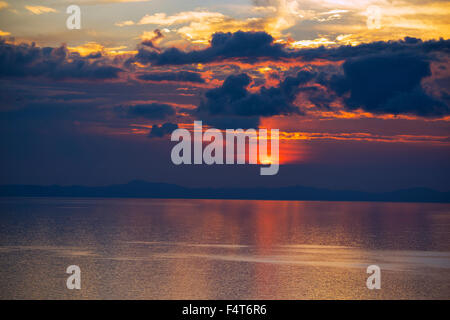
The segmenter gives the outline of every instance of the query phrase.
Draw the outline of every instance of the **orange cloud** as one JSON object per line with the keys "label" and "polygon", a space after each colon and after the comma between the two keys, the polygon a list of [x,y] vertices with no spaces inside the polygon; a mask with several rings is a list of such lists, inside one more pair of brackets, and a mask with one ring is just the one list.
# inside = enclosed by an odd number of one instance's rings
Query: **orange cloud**
{"label": "orange cloud", "polygon": [[24,7],[29,11],[34,14],[39,15],[46,13],[54,13],[58,11],[54,9],[49,7],[41,6],[32,6],[28,5]]}

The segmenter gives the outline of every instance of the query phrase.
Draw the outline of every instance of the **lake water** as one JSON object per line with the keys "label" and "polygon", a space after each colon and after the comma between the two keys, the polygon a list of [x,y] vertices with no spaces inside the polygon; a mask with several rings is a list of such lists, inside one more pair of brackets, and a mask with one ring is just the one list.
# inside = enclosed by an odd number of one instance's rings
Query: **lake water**
{"label": "lake water", "polygon": [[[391,299],[426,299],[431,298],[450,299],[450,204],[335,202],[131,199],[2,198],[0,202],[0,299],[39,299]],[[70,265],[78,265],[81,269],[81,290],[67,290],[65,269]],[[381,268],[381,290],[368,290],[366,286],[366,267],[374,264]]]}

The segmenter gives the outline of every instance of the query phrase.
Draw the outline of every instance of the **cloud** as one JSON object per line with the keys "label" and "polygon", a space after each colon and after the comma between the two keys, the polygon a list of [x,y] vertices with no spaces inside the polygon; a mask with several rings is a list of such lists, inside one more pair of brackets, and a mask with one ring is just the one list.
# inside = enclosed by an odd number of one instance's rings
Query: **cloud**
{"label": "cloud", "polygon": [[294,77],[287,77],[276,87],[267,88],[263,87],[256,93],[249,92],[247,88],[251,82],[251,78],[246,74],[233,75],[228,77],[224,82],[221,87],[209,90],[205,94],[206,99],[200,105],[197,110],[199,112],[205,112],[214,115],[218,115],[259,116],[270,116],[286,114],[300,113],[300,110],[293,103],[299,91],[299,86],[308,82],[313,79],[314,73],[307,71],[301,71]]}
{"label": "cloud", "polygon": [[0,1],[0,10],[2,10],[9,7],[9,3],[8,3],[4,1]]}
{"label": "cloud", "polygon": [[427,55],[430,59],[434,59],[434,57],[430,55],[442,53],[448,55],[450,51],[450,40],[443,40],[445,39],[424,41],[416,38],[406,37],[402,40],[394,41],[380,41],[353,46],[349,45],[345,45],[332,48],[321,47],[317,48],[307,48],[295,50],[290,52],[290,57],[298,58],[307,61],[321,60],[336,61],[345,60],[351,58],[355,58],[374,54],[393,53],[418,54]]}
{"label": "cloud", "polygon": [[449,114],[449,107],[437,99],[428,95],[421,86],[421,81],[426,77],[431,76],[430,63],[425,56],[402,53],[381,53],[347,60],[343,65],[344,74],[340,76],[333,76],[330,83],[331,87],[340,95],[349,94],[349,98],[345,99],[346,107],[351,110],[361,108],[366,111],[377,114],[410,114],[427,117],[443,116]]}
{"label": "cloud", "polygon": [[157,65],[205,63],[235,58],[241,58],[250,61],[254,61],[261,58],[265,58],[278,59],[282,57],[288,57],[288,53],[283,50],[283,45],[275,43],[272,36],[264,32],[247,32],[240,31],[233,33],[215,33],[212,37],[210,47],[202,50],[198,50],[187,52],[182,51],[176,48],[170,48],[160,53],[147,50],[143,47],[140,48],[138,53],[134,58],[141,63],[150,63]]}
{"label": "cloud", "polygon": [[115,56],[123,54],[134,54],[138,51],[127,51],[127,46],[106,47],[94,41],[92,41],[73,47],[68,47],[69,51],[78,53],[82,56],[89,56],[93,54],[101,53],[102,55],[109,56]]}
{"label": "cloud", "polygon": [[[287,77],[276,87],[267,88],[263,87],[256,93],[251,93],[247,89],[251,82],[251,78],[247,74],[231,75],[223,82],[222,86],[205,92],[205,98],[195,111],[197,115],[205,117],[207,122],[213,122],[217,124],[219,120],[223,124],[229,125],[241,117],[240,120],[248,124],[253,124],[258,123],[260,116],[267,117],[278,115],[301,114],[301,110],[293,104],[297,95],[300,91],[300,86],[306,84],[314,78],[315,74],[308,71],[299,71],[295,77]],[[224,119],[218,119],[219,116],[224,116]]]}
{"label": "cloud", "polygon": [[212,12],[204,10],[190,11],[180,12],[173,15],[167,15],[164,13],[159,13],[144,16],[137,24],[151,24],[159,26],[173,26],[173,30],[184,38],[193,43],[207,43],[213,33],[219,32],[235,32],[239,30],[248,31],[264,31],[264,18],[255,18],[239,19],[228,16],[218,12]]}
{"label": "cloud", "polygon": [[[127,69],[120,64],[125,63],[126,56],[111,58],[108,50],[93,44],[86,47],[84,51],[79,48],[75,52],[63,46],[57,48],[39,47],[33,44],[12,44],[0,39],[0,78],[46,77],[52,80],[65,79],[117,79],[122,72],[128,72],[131,79],[158,82],[172,81],[179,82],[205,83],[203,74],[217,82],[225,74],[235,73],[226,79],[220,87],[207,91],[205,98],[196,110],[197,114],[212,119],[231,122],[237,119],[246,123],[258,123],[260,117],[301,113],[294,103],[299,94],[311,103],[305,106],[321,109],[343,106],[348,110],[353,111],[358,109],[375,114],[403,114],[427,117],[441,117],[449,114],[445,88],[441,86],[448,72],[433,67],[440,75],[431,75],[431,64],[444,65],[448,63],[450,48],[450,40],[423,41],[413,38],[406,38],[400,41],[382,42],[333,48],[291,49],[277,42],[266,32],[241,32],[232,33],[218,33],[213,36],[210,46],[202,50],[184,51],[174,48],[161,51],[142,45],[138,54],[130,60],[155,65],[175,65],[226,61],[235,66],[234,62],[244,61],[249,63],[273,60],[300,65],[320,59],[320,77],[309,71],[300,72],[294,76],[285,77],[299,71],[294,68],[286,72],[279,68],[276,74],[281,81],[266,82],[271,88],[249,89],[250,85],[260,87],[267,78],[245,67],[254,79],[245,74],[240,74],[239,67],[226,72],[210,72],[214,66],[203,67],[203,72],[185,71],[174,67],[171,71],[143,73],[139,67]],[[140,112],[145,118],[145,110],[137,110],[135,116]],[[149,97],[135,100],[133,101],[149,101]],[[151,85],[139,81],[137,85]],[[170,112],[163,117],[175,114]]]}
{"label": "cloud", "polygon": [[144,40],[140,43],[144,46],[146,46],[154,49],[159,52],[160,50],[157,46],[157,44],[165,37],[159,29],[155,29],[150,35],[146,32],[144,32],[143,39]]}
{"label": "cloud", "polygon": [[8,43],[0,40],[0,77],[47,77],[55,79],[64,79],[68,78],[83,79],[108,79],[117,78],[121,69],[111,65],[109,60],[96,59],[95,61],[90,61],[91,56],[83,57],[76,53],[69,53],[66,47],[53,48],[47,47],[41,48],[34,45],[22,44],[17,45]]}
{"label": "cloud", "polygon": [[0,37],[4,36],[8,36],[12,33],[8,32],[5,31],[1,30],[0,30]]}
{"label": "cloud", "polygon": [[32,6],[28,5],[24,7],[29,11],[34,14],[39,15],[46,13],[54,13],[58,11],[54,9],[49,7],[41,6]]}
{"label": "cloud", "polygon": [[168,134],[170,134],[175,130],[179,127],[178,126],[177,124],[169,123],[165,123],[160,126],[156,125],[153,125],[151,130],[149,134],[149,137],[162,137]]}
{"label": "cloud", "polygon": [[419,39],[407,37],[403,40],[395,41],[382,41],[354,46],[347,45],[331,48],[324,47],[295,49],[289,48],[284,44],[275,42],[273,37],[265,32],[250,32],[238,31],[234,33],[225,33],[219,32],[212,35],[209,47],[201,50],[183,51],[177,48],[173,47],[157,52],[148,49],[141,45],[133,60],[146,64],[150,63],[154,65],[177,65],[199,63],[209,63],[234,59],[250,62],[261,60],[275,60],[309,61],[320,60],[337,61],[379,53],[402,53],[400,52],[428,55],[441,52],[447,55],[450,51],[450,40],[437,40],[423,41]]}
{"label": "cloud", "polygon": [[139,79],[147,81],[166,81],[183,82],[204,83],[205,81],[201,76],[201,74],[199,73],[188,71],[176,71],[172,72],[160,72],[148,73],[138,76]]}
{"label": "cloud", "polygon": [[126,26],[130,26],[134,25],[134,22],[131,20],[125,20],[127,21],[123,21],[115,23],[116,26],[122,27]]}
{"label": "cloud", "polygon": [[181,12],[171,16],[168,16],[164,13],[156,13],[152,15],[146,15],[140,20],[138,24],[145,25],[145,24],[164,25],[168,25],[179,24],[194,21],[200,22],[211,19],[221,19],[225,16],[222,14],[217,12],[201,11],[189,11],[187,12]]}
{"label": "cloud", "polygon": [[[251,7],[247,4],[233,4],[233,14],[227,15],[205,9],[179,12],[174,14],[158,13],[145,15],[138,23],[159,26],[174,26],[176,32],[185,39],[194,43],[206,43],[215,32],[258,31],[265,31],[278,38],[302,40],[296,44],[300,46],[313,45],[332,45],[343,42],[335,38],[343,35],[347,37],[346,42],[353,44],[392,39],[392,34],[397,37],[414,36],[428,39],[449,38],[449,31],[448,24],[450,9],[449,4],[444,1],[384,1],[374,0],[356,1],[276,0],[254,0]],[[381,15],[381,29],[368,29],[368,22],[371,17],[377,16],[369,8],[378,8]]]}
{"label": "cloud", "polygon": [[[152,24],[160,26],[170,26],[174,25],[178,28],[176,32],[186,39],[195,43],[206,43],[213,33],[220,32],[253,31],[267,31],[278,37],[282,35],[282,31],[286,30],[294,26],[298,20],[303,19],[311,13],[300,9],[300,5],[298,1],[294,0],[273,0],[269,1],[254,1],[254,6],[252,12],[259,15],[246,18],[237,18],[217,12],[213,12],[205,10],[185,11],[170,15],[163,13],[158,13],[150,15],[145,15],[139,22],[139,24]],[[245,14],[248,14],[249,8],[247,4],[240,7],[245,8]],[[234,5],[234,8],[239,9],[240,5]],[[260,16],[261,12],[265,16]]]}

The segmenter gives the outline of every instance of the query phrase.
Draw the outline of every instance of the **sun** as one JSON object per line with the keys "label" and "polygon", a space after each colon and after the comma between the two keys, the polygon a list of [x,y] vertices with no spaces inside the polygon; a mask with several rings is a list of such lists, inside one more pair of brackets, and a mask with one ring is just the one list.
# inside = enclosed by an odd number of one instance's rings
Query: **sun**
{"label": "sun", "polygon": [[265,165],[269,165],[273,164],[273,162],[271,158],[263,158],[265,159],[261,159],[260,162],[261,164]]}

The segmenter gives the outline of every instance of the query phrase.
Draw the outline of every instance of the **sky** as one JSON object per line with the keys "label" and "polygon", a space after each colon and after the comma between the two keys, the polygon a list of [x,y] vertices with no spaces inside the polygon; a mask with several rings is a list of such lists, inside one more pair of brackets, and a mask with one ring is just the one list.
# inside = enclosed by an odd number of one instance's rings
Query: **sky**
{"label": "sky", "polygon": [[[338,189],[385,191],[415,187],[426,187],[449,192],[450,164],[450,2],[444,1],[255,0],[251,1],[67,0],[39,1],[0,1],[0,184],[19,184],[104,185],[139,180],[173,183],[185,186],[278,186],[299,185]],[[202,120],[205,128],[267,128],[280,130],[280,171],[275,176],[259,176],[259,166],[249,165],[222,166],[214,165],[177,166],[172,163],[170,134],[175,127],[193,130],[193,120]],[[66,27],[67,7],[74,4],[81,8],[81,29],[71,30]]]}

